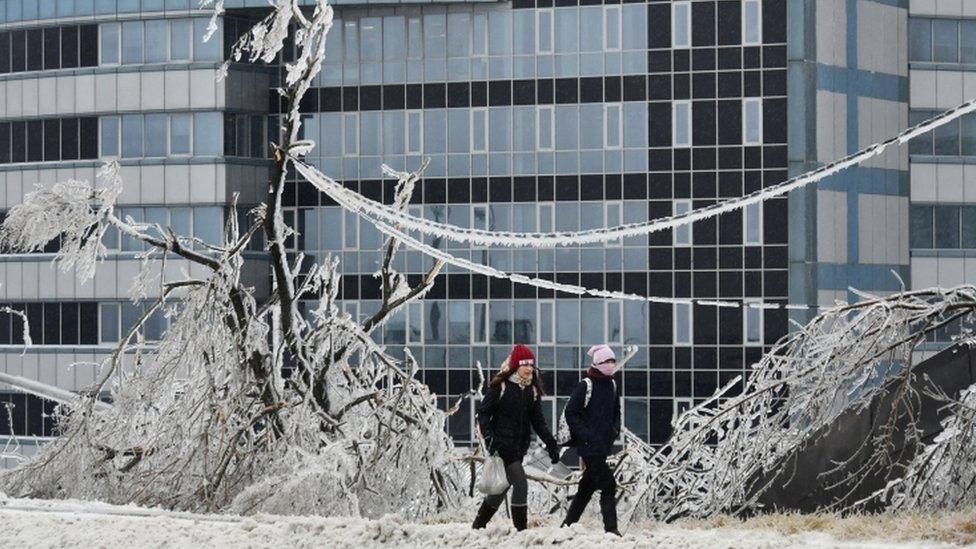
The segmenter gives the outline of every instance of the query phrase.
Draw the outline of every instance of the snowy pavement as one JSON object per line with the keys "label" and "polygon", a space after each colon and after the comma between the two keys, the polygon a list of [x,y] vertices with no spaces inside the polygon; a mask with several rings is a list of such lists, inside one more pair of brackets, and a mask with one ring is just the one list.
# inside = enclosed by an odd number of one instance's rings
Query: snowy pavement
{"label": "snowy pavement", "polygon": [[339,518],[263,516],[248,517],[199,515],[77,501],[48,501],[4,498],[0,494],[0,532],[6,547],[54,548],[71,547],[182,547],[318,547],[341,548],[379,547],[463,547],[467,549],[536,546],[554,546],[603,549],[622,548],[682,547],[703,549],[807,547],[814,548],[951,547],[946,544],[928,542],[911,544],[885,542],[843,541],[818,533],[788,536],[766,531],[727,528],[691,529],[668,526],[630,532],[621,539],[579,525],[566,529],[544,526],[517,533],[507,524],[497,520],[485,531],[474,532],[464,523],[421,524],[406,522],[391,516],[375,520]]}

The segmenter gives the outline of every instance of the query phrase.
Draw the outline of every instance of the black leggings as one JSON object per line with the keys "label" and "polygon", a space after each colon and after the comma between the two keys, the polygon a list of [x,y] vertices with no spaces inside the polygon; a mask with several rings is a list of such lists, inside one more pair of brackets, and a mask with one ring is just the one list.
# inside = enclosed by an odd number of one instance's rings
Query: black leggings
{"label": "black leggings", "polygon": [[[511,506],[525,506],[527,503],[527,478],[522,463],[522,456],[518,456],[501,452],[499,453],[505,463],[506,477],[512,490]],[[485,500],[491,507],[497,509],[504,501],[508,488],[500,494],[492,495],[487,496]]]}

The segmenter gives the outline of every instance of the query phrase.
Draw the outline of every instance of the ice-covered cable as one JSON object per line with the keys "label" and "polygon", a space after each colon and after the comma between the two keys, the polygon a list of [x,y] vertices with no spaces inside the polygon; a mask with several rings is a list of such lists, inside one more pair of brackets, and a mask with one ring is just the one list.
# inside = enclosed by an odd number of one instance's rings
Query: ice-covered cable
{"label": "ice-covered cable", "polygon": [[[342,207],[355,211],[365,219],[369,220],[381,232],[400,241],[407,246],[432,257],[468,271],[496,278],[508,279],[515,283],[524,284],[540,288],[578,295],[589,295],[602,298],[657,303],[697,305],[735,308],[742,307],[769,309],[791,309],[804,310],[812,308],[806,305],[797,305],[766,303],[746,303],[711,299],[675,298],[652,296],[643,296],[629,293],[588,288],[581,286],[556,282],[514,273],[508,273],[489,266],[458,257],[417,240],[402,230],[391,226],[381,221],[370,218],[366,213],[355,208],[344,193],[330,194]],[[313,185],[321,189],[313,180]]]}
{"label": "ice-covered cable", "polygon": [[572,232],[507,232],[460,227],[419,217],[372,200],[347,189],[313,167],[296,159],[295,167],[306,179],[331,196],[341,193],[349,197],[349,208],[366,213],[373,217],[384,219],[387,223],[433,236],[480,246],[493,246],[519,248],[533,248],[563,246],[576,246],[617,240],[623,237],[639,236],[687,224],[746,207],[792,191],[854,166],[882,153],[890,146],[904,143],[917,136],[939,127],[976,110],[976,99],[973,99],[904,131],[893,138],[877,143],[846,157],[773,186],[753,192],[745,196],[673,216],[611,227]]}

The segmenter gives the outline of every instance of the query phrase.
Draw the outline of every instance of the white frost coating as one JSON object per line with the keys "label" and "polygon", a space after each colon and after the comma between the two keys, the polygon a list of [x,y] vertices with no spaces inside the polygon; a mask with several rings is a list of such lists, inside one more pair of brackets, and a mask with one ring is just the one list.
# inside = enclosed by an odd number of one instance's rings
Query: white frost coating
{"label": "white frost coating", "polygon": [[611,227],[572,232],[554,233],[493,231],[460,227],[415,216],[396,208],[374,201],[346,189],[312,167],[296,161],[295,165],[309,181],[316,181],[319,188],[331,196],[342,191],[349,196],[350,207],[404,228],[457,242],[466,242],[480,246],[499,246],[516,248],[574,246],[612,241],[625,237],[638,236],[673,228],[759,203],[821,180],[865,161],[884,152],[888,147],[906,142],[911,138],[946,124],[966,114],[976,111],[976,98],[923,122],[885,141],[870,146],[856,153],[776,185],[756,191],[745,196],[673,216]]}
{"label": "white frost coating", "polygon": [[96,267],[107,251],[100,241],[108,228],[107,220],[112,214],[116,200],[121,190],[118,164],[110,161],[98,172],[97,177],[102,186],[94,187],[86,181],[71,180],[54,184],[49,191],[40,186],[25,196],[24,202],[11,208],[0,232],[0,248],[28,252],[41,250],[52,241],[60,237],[61,245],[54,259],[64,273],[75,270],[81,280],[87,280],[94,276]]}

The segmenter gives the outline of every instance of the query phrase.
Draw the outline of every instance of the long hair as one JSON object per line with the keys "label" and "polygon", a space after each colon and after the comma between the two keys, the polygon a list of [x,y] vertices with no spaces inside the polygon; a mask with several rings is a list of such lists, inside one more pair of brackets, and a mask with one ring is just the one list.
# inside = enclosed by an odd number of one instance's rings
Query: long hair
{"label": "long hair", "polygon": [[[492,387],[496,387],[500,386],[502,382],[507,380],[511,375],[517,371],[517,367],[513,368],[510,364],[507,357],[502,363],[499,371],[492,378],[488,384]],[[541,372],[536,364],[533,369],[532,378],[532,385],[536,392],[536,396],[540,397],[546,394],[541,378]]]}

